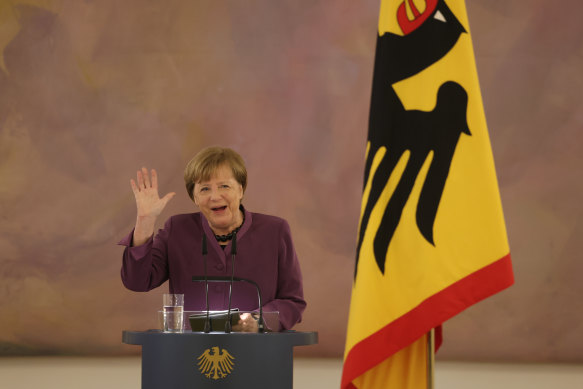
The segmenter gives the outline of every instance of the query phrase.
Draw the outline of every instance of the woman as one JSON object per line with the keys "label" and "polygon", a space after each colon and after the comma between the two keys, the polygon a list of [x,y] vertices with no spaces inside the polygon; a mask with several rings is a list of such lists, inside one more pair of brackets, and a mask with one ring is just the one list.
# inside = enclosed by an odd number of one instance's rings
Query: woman
{"label": "woman", "polygon": [[[118,244],[125,246],[121,274],[124,285],[132,291],[147,291],[157,287],[169,279],[169,293],[183,293],[185,297],[185,310],[206,311],[204,283],[191,282],[193,276],[204,277],[205,269],[202,253],[203,234],[207,240],[206,271],[208,276],[230,277],[232,269],[231,256],[231,246],[236,238],[235,277],[252,280],[260,286],[263,300],[263,311],[279,311],[280,329],[286,330],[299,322],[306,303],[303,297],[302,278],[288,223],[281,218],[250,212],[243,207],[241,203],[247,184],[247,171],[240,155],[228,148],[210,147],[199,152],[187,165],[184,174],[186,188],[190,197],[198,207],[200,212],[173,216],[167,220],[164,227],[153,237],[155,221],[175,193],[170,193],[160,198],[158,192],[158,180],[156,171],[143,168],[137,172],[137,182],[131,179],[131,186],[137,203],[137,218],[134,230]],[[232,291],[232,306],[243,311],[253,311],[258,309],[256,288],[244,282],[235,282]],[[210,283],[209,288],[209,309],[214,310],[228,309],[229,283]],[[241,314],[241,320],[234,330],[256,332],[258,327],[255,319],[249,314]]]}

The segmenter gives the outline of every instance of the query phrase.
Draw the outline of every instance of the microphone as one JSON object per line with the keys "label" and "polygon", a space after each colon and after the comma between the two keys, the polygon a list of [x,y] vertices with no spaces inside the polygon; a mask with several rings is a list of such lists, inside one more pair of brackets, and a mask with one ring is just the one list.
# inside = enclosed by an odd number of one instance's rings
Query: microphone
{"label": "microphone", "polygon": [[235,258],[237,253],[237,249],[236,245],[237,241],[237,233],[235,230],[231,243],[231,254],[232,272],[230,280],[229,291],[228,307],[227,316],[227,320],[225,324],[225,333],[231,333],[231,311],[232,289],[235,270]]}
{"label": "microphone", "polygon": [[[262,300],[262,296],[260,288],[258,284],[254,281],[249,279],[237,277],[233,277],[233,281],[240,282],[244,282],[253,285],[257,292],[257,296],[259,309],[258,330],[259,334],[265,332],[265,322],[263,317]],[[209,276],[207,280],[205,277],[197,276],[192,276],[192,282],[219,282],[223,283],[232,281],[229,277],[217,276]]]}
{"label": "microphone", "polygon": [[236,231],[233,235],[231,250],[231,255],[233,255],[233,256],[237,254],[237,235]]}
{"label": "microphone", "polygon": [[207,265],[207,261],[206,257],[208,253],[207,246],[207,240],[205,232],[203,230],[202,241],[202,252],[204,268],[205,291],[206,309],[206,317],[204,327],[204,333],[210,333],[210,321],[209,314],[210,316],[209,305],[209,301],[208,280]]}

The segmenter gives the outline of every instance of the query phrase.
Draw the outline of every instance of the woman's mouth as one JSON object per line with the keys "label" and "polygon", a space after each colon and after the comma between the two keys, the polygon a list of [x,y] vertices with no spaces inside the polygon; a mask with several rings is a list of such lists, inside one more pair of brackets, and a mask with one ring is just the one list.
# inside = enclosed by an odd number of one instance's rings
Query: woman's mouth
{"label": "woman's mouth", "polygon": [[219,212],[223,211],[228,207],[226,206],[223,206],[219,207],[214,207],[210,209],[215,212]]}

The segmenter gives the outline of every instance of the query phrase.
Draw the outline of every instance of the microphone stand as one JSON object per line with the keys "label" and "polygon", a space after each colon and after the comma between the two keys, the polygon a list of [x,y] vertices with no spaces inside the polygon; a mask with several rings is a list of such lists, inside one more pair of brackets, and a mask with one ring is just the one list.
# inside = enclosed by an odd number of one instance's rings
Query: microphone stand
{"label": "microphone stand", "polygon": [[[258,330],[259,334],[265,332],[265,322],[263,317],[262,298],[261,291],[258,284],[254,281],[248,279],[237,277],[233,277],[232,280],[238,282],[245,282],[250,284],[254,286],[257,292],[258,301],[259,309]],[[209,276],[208,278],[197,276],[192,276],[192,282],[231,282],[231,277],[213,276]]]}
{"label": "microphone stand", "polygon": [[207,260],[206,255],[208,254],[207,245],[207,240],[206,235],[203,230],[202,245],[202,252],[204,268],[205,293],[206,305],[206,317],[204,327],[204,333],[210,333],[210,319],[209,302],[208,281],[207,264]]}
{"label": "microphone stand", "polygon": [[231,311],[232,289],[235,270],[235,258],[237,251],[236,242],[237,244],[237,234],[235,231],[232,239],[231,252],[232,272],[230,280],[229,291],[228,307],[227,320],[225,324],[225,333],[230,333],[232,328],[231,327]]}

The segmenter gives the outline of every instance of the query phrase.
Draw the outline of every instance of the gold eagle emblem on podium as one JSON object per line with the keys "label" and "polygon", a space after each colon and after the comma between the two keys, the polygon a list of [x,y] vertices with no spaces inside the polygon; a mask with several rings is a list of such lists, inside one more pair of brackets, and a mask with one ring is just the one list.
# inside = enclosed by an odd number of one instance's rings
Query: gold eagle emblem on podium
{"label": "gold eagle emblem on podium", "polygon": [[234,357],[225,349],[221,350],[216,346],[205,350],[198,358],[198,367],[200,372],[205,375],[205,377],[216,380],[224,378],[231,373],[234,367]]}

